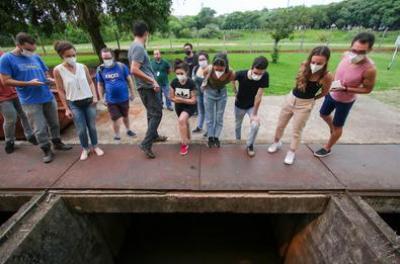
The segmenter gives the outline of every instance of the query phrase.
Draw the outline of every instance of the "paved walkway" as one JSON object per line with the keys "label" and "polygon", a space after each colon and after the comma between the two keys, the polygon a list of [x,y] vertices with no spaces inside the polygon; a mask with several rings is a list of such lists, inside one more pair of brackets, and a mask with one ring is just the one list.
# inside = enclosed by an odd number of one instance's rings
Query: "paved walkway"
{"label": "paved walkway", "polygon": [[[370,143],[400,143],[400,110],[379,101],[368,96],[360,96],[359,100],[355,103],[346,125],[344,134],[340,141],[342,143],[355,143],[359,144]],[[259,132],[257,143],[270,143],[273,139],[281,104],[284,100],[284,96],[268,96],[263,98],[260,114],[262,121],[262,125]],[[327,141],[329,134],[329,129],[319,116],[319,110],[322,100],[319,100],[314,108],[313,112],[303,134],[303,139],[304,143],[321,143]],[[123,137],[120,143],[136,143],[143,138],[147,127],[146,116],[146,112],[139,98],[136,98],[131,108],[130,113],[133,130],[138,133],[138,137],[135,141],[129,138]],[[164,135],[167,135],[172,143],[179,143],[179,135],[177,127],[177,120],[175,112],[164,110],[164,115],[161,123],[159,132]],[[100,142],[104,144],[110,143],[114,145],[112,130],[108,112],[104,111],[104,107],[99,106],[99,112],[97,124]],[[234,97],[229,97],[224,118],[224,127],[221,138],[223,141],[231,143],[235,142],[234,126]],[[79,143],[72,125],[63,135],[67,142],[72,143]],[[242,137],[246,137],[249,130],[249,121],[246,117],[243,124],[243,128]],[[290,141],[291,127],[290,122],[283,139],[285,143]],[[193,137],[194,142],[203,142],[202,134],[195,134]],[[193,129],[196,123],[196,116],[190,121]]]}
{"label": "paved walkway", "polygon": [[15,190],[73,189],[78,190],[184,190],[207,191],[282,191],[339,191],[343,190],[382,191],[400,191],[400,145],[337,145],[332,155],[320,160],[311,154],[316,145],[301,145],[295,165],[289,166],[282,164],[287,144],[280,152],[273,154],[267,153],[267,145],[257,145],[257,155],[253,159],[246,156],[244,147],[239,145],[224,145],[219,149],[208,149],[203,145],[192,145],[189,155],[183,157],[178,154],[178,145],[170,144],[155,145],[154,149],[158,157],[154,160],[147,160],[137,146],[126,145],[104,145],[105,155],[101,157],[91,156],[87,161],[78,161],[79,147],[75,145],[73,150],[65,152],[56,152],[56,158],[51,164],[42,164],[41,159],[41,152],[39,148],[28,145],[19,146],[15,153],[8,155],[0,150],[0,158],[2,165],[0,176],[0,191]]}

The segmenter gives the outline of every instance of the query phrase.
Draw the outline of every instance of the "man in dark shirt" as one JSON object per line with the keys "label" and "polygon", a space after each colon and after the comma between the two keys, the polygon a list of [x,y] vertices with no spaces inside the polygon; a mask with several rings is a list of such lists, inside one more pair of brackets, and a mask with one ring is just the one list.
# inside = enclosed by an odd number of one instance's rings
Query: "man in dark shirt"
{"label": "man in dark shirt", "polygon": [[172,104],[169,98],[169,84],[168,75],[171,71],[171,69],[170,65],[167,60],[166,60],[161,57],[161,52],[157,49],[153,51],[154,58],[151,62],[151,66],[155,74],[155,77],[157,81],[160,86],[160,91],[159,96],[162,103],[163,105],[163,94],[165,98],[165,103],[168,110],[173,111]]}
{"label": "man in dark shirt", "polygon": [[193,70],[194,67],[198,65],[198,55],[193,50],[193,45],[190,43],[186,43],[184,46],[184,51],[186,55],[184,58],[185,63],[188,64],[189,68],[189,78],[191,78]]}
{"label": "man in dark shirt", "polygon": [[[246,114],[249,116],[251,124],[250,134],[247,140],[247,152],[250,157],[255,157],[254,144],[260,125],[260,119],[258,115],[259,107],[261,103],[264,88],[269,87],[269,76],[266,70],[268,66],[268,61],[265,57],[261,56],[254,59],[251,70],[236,71],[236,76],[233,82],[234,91],[236,95],[235,106],[235,122],[236,124],[235,129],[236,139],[241,140],[241,131],[243,118]],[[237,84],[239,85],[237,90]]]}

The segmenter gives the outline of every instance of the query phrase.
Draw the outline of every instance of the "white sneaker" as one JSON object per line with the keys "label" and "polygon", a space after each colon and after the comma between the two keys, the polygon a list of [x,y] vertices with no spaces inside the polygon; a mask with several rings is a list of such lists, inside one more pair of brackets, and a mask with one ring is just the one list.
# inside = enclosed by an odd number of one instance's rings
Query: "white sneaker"
{"label": "white sneaker", "polygon": [[280,141],[276,142],[275,142],[270,145],[268,149],[269,154],[270,153],[274,153],[278,151],[282,146],[282,142]]}
{"label": "white sneaker", "polygon": [[81,154],[80,159],[82,161],[87,160],[89,155],[89,150],[85,149],[83,149]]}
{"label": "white sneaker", "polygon": [[286,155],[284,162],[284,163],[288,165],[292,165],[294,163],[295,157],[295,152],[294,152],[290,150],[289,150]]}
{"label": "white sneaker", "polygon": [[98,147],[96,147],[94,148],[94,152],[95,152],[97,156],[103,156],[104,155],[104,151]]}

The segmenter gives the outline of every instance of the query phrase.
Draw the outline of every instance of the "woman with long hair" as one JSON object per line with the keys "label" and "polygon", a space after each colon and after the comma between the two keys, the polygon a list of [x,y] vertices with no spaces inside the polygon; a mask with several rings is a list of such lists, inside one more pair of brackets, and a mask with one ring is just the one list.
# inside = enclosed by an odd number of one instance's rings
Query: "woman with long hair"
{"label": "woman with long hair", "polygon": [[269,153],[277,152],[282,146],[281,138],[287,125],[291,118],[293,118],[293,124],[292,139],[290,144],[290,148],[286,155],[284,162],[285,164],[290,165],[294,163],[295,157],[295,152],[301,140],[301,134],[308,120],[316,100],[324,97],[329,91],[333,77],[328,71],[328,64],[330,57],[330,51],[328,47],[324,46],[318,46],[313,49],[309,55],[307,60],[301,64],[299,71],[296,78],[296,84],[294,88],[287,97],[282,107],[279,117],[278,124],[276,129],[274,141],[268,149]]}

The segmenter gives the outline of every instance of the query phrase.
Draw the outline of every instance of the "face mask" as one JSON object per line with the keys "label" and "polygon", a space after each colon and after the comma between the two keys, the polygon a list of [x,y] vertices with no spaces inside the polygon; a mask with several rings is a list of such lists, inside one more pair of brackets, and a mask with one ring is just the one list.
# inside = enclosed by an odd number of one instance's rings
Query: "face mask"
{"label": "face mask", "polygon": [[191,53],[191,51],[189,50],[185,50],[185,54],[189,56]]}
{"label": "face mask", "polygon": [[22,55],[28,57],[30,57],[34,55],[34,52],[24,49],[22,49],[21,54]]}
{"label": "face mask", "polygon": [[104,62],[104,66],[106,67],[110,67],[114,64],[114,60],[112,59],[104,59],[103,62]]}
{"label": "face mask", "polygon": [[181,82],[183,82],[187,80],[187,76],[185,75],[177,75],[177,79]]}
{"label": "face mask", "polygon": [[312,75],[313,74],[321,70],[324,66],[325,65],[320,65],[312,63],[310,65]]}
{"label": "face mask", "polygon": [[251,79],[255,81],[259,81],[262,77],[262,75],[260,75],[252,73],[251,75]]}
{"label": "face mask", "polygon": [[203,68],[207,67],[208,63],[206,60],[202,60],[204,61],[199,61],[199,65],[202,69]]}
{"label": "face mask", "polygon": [[76,60],[76,57],[67,57],[69,58],[64,58],[64,61],[70,65],[71,66],[75,66],[77,58]]}
{"label": "face mask", "polygon": [[216,77],[219,79],[224,73],[224,71],[215,71]]}
{"label": "face mask", "polygon": [[361,54],[357,54],[350,52],[348,56],[349,56],[351,63],[356,64],[360,62],[365,59],[366,55]]}

